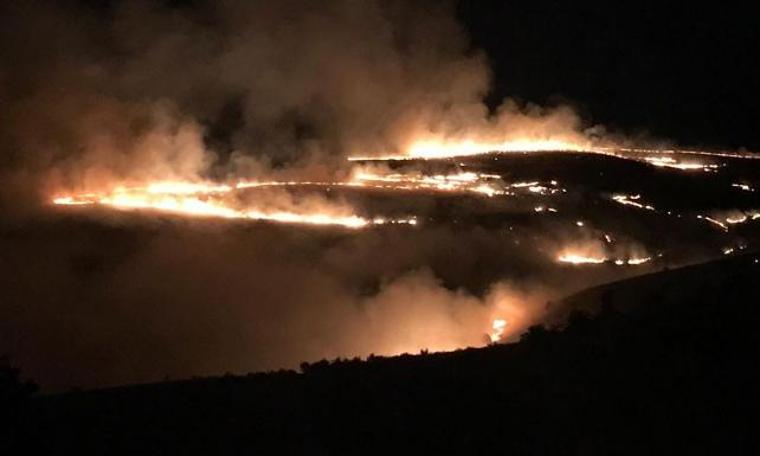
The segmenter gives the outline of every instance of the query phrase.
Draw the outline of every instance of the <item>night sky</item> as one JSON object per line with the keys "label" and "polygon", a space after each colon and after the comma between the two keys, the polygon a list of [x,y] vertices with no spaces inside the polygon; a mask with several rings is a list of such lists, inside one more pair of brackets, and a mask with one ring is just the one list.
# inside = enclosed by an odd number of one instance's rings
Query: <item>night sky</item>
{"label": "night sky", "polygon": [[[470,38],[473,51],[485,51],[492,73],[491,90],[485,100],[494,108],[506,97],[545,105],[569,103],[590,122],[602,124],[610,130],[672,140],[693,147],[760,149],[760,130],[756,127],[760,112],[760,34],[752,6],[738,2],[722,3],[637,1],[612,2],[603,0],[555,1],[446,0],[441,2],[455,5],[458,17]],[[65,2],[86,6],[101,15],[107,15],[115,2],[111,0],[81,0]],[[157,3],[179,7],[203,3],[191,0],[166,0]]]}
{"label": "night sky", "polygon": [[537,0],[524,2],[486,0],[459,2],[458,11],[475,47],[486,50],[493,73],[493,90],[489,99],[493,104],[508,95],[539,103],[562,101],[570,102],[588,118],[610,127],[668,137],[688,145],[756,149],[760,148],[760,130],[756,127],[760,112],[760,34],[752,7],[722,3],[638,1],[634,2]]}

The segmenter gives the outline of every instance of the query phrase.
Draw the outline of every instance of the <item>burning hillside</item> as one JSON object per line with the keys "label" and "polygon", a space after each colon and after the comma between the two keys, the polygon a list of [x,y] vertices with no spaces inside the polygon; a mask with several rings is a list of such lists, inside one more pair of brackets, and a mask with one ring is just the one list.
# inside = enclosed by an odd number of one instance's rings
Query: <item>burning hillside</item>
{"label": "burning hillside", "polygon": [[54,2],[18,2],[0,5],[0,110],[0,290],[0,348],[12,353],[34,377],[54,387],[103,385],[234,370],[275,369],[318,358],[442,350],[514,341],[532,324],[540,323],[562,295],[580,288],[663,268],[756,249],[760,238],[760,159],[749,152],[682,150],[665,141],[631,138],[607,130],[563,103],[544,107],[507,98],[486,104],[492,77],[485,54],[472,46],[451,5],[430,1],[315,2],[300,0],[276,2],[231,0],[224,2],[106,2],[100,6],[62,6]]}

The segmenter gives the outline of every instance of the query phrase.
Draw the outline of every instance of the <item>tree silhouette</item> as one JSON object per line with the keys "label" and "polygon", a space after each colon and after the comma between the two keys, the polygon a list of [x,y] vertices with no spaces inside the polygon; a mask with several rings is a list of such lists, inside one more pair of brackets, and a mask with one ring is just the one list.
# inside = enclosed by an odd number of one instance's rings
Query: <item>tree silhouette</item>
{"label": "tree silhouette", "polygon": [[23,381],[21,378],[21,370],[17,367],[13,366],[8,356],[2,356],[0,359],[0,407],[7,406],[19,401],[23,401],[33,394],[38,391],[38,386],[32,381]]}

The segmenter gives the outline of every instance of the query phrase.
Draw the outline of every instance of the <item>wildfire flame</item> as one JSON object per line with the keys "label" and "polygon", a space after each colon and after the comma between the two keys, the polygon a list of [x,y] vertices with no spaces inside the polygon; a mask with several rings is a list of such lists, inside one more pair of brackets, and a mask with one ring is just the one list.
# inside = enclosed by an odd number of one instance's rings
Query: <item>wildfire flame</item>
{"label": "wildfire flame", "polygon": [[[593,243],[585,243],[585,244],[563,249],[557,257],[557,262],[575,265],[597,265],[606,263],[621,266],[625,265],[636,266],[650,262],[653,258],[650,256],[644,256],[640,254],[627,256],[611,255],[606,252],[607,247]],[[612,244],[612,239],[607,233],[603,236],[607,245]]]}
{"label": "wildfire flame", "polygon": [[742,183],[734,183],[733,182],[732,187],[740,189],[747,192],[754,192],[755,190],[751,185]]}
{"label": "wildfire flame", "polygon": [[599,256],[590,256],[579,254],[570,253],[561,254],[558,258],[558,261],[565,263],[576,264],[601,264],[609,260],[605,257]]}
{"label": "wildfire flame", "polygon": [[502,152],[532,152],[552,150],[559,151],[580,151],[588,149],[588,144],[582,144],[556,139],[523,139],[521,140],[512,140],[498,143],[480,142],[472,140],[456,141],[426,140],[413,143],[408,149],[407,156],[411,158],[424,158],[422,159],[457,157],[476,155],[497,151]]}
{"label": "wildfire flame", "polygon": [[614,264],[619,266],[624,265],[628,265],[635,266],[647,263],[652,260],[652,256],[642,257],[636,257],[625,259],[618,259],[612,260],[605,256],[595,256],[579,254],[567,253],[565,254],[561,254],[558,258],[559,262],[577,265],[590,264],[602,264],[608,262],[613,262]]}
{"label": "wildfire flame", "polygon": [[724,223],[721,221],[714,218],[708,216],[698,215],[697,214],[697,218],[702,219],[720,228],[724,231],[728,232],[728,226]]}
{"label": "wildfire flame", "polygon": [[631,195],[617,194],[612,196],[613,201],[623,205],[627,205],[642,209],[653,211],[655,210],[654,206],[646,204],[639,202],[641,196],[637,194],[635,195]]}
{"label": "wildfire flame", "polygon": [[648,262],[652,260],[652,257],[641,257],[639,258],[631,258],[627,260],[616,260],[615,263],[617,265],[625,265],[623,264],[632,265],[640,265]]}
{"label": "wildfire flame", "polygon": [[492,330],[489,336],[491,343],[496,343],[500,341],[504,334],[507,325],[507,321],[503,319],[495,319],[492,323]]}
{"label": "wildfire flame", "polygon": [[360,170],[354,173],[352,181],[348,184],[363,187],[389,189],[416,190],[427,190],[445,192],[469,192],[489,196],[508,194],[499,175],[470,172],[461,172],[450,174],[439,174],[430,176],[418,174],[402,174],[398,173],[386,174],[375,173],[370,170]]}
{"label": "wildfire flame", "polygon": [[[296,211],[268,211],[261,208],[237,208],[213,197],[248,188],[300,186],[335,186],[403,190],[425,190],[474,193],[487,196],[511,195],[510,189],[526,188],[529,192],[544,195],[564,192],[554,180],[548,185],[537,182],[521,182],[505,185],[500,176],[470,172],[435,175],[383,174],[362,170],[354,174],[351,180],[343,182],[286,181],[242,181],[232,184],[221,184],[202,182],[156,181],[142,187],[117,187],[105,192],[60,194],[51,199],[54,204],[73,206],[101,205],[129,209],[151,209],[188,215],[261,220],[288,223],[300,223],[322,225],[338,225],[350,228],[359,228],[375,224],[375,219],[368,219],[355,214],[325,212],[303,213]],[[402,156],[370,157],[350,157],[349,160],[432,159],[475,155],[493,152],[507,153],[512,152],[570,151],[602,154],[645,162],[655,166],[687,170],[715,170],[720,165],[698,161],[683,162],[672,157],[677,154],[703,156],[758,159],[759,155],[721,152],[600,147],[589,143],[556,138],[524,138],[499,142],[479,141],[474,139],[458,140],[426,139],[413,142]],[[612,199],[619,203],[649,210],[655,210],[653,206],[636,201],[639,196],[615,195]],[[730,218],[725,222],[707,217],[700,217],[726,230],[728,224],[742,223],[746,218]],[[566,258],[567,262],[594,262],[601,258],[571,257]],[[414,219],[387,220],[383,218],[381,223],[417,223]],[[752,191],[746,184],[733,184],[737,188]]]}
{"label": "wildfire flame", "polygon": [[671,168],[686,171],[690,171],[701,170],[707,172],[716,170],[720,166],[716,164],[704,163],[694,161],[690,162],[681,162],[671,157],[653,156],[648,157],[644,157],[643,160],[648,163],[654,166],[659,167]]}
{"label": "wildfire flame", "polygon": [[163,181],[152,182],[142,186],[117,186],[107,191],[58,194],[51,199],[53,204],[67,206],[93,206],[98,205],[121,209],[135,209],[154,210],[190,216],[219,217],[233,219],[243,219],[287,223],[342,226],[348,228],[363,228],[371,225],[402,224],[416,225],[416,218],[387,218],[383,217],[367,218],[330,207],[318,211],[288,210],[269,210],[264,207],[242,207],[227,200],[225,196],[240,190],[273,187],[342,187],[386,190],[451,192],[472,193],[489,197],[515,194],[511,189],[527,191],[544,195],[566,191],[557,187],[557,180],[543,184],[538,181],[505,184],[499,175],[463,171],[447,174],[426,175],[419,173],[381,173],[368,169],[356,169],[348,181],[240,181],[228,184],[207,182]]}
{"label": "wildfire flame", "polygon": [[294,224],[331,225],[356,229],[372,225],[393,224],[403,224],[416,225],[416,218],[396,219],[375,218],[370,219],[333,208],[328,208],[315,212],[305,212],[281,210],[267,210],[263,208],[251,207],[239,208],[223,199],[213,197],[216,195],[229,193],[236,190],[254,187],[274,185],[287,185],[291,183],[259,183],[243,182],[232,185],[223,185],[203,183],[171,182],[156,182],[143,187],[119,187],[109,192],[62,195],[53,198],[53,204],[74,206],[101,205],[121,209],[146,209],[191,216],[255,220]]}
{"label": "wildfire flame", "polygon": [[[693,157],[713,157],[739,159],[760,159],[760,154],[746,152],[742,153],[723,151],[708,151],[677,149],[654,149],[601,145],[597,145],[587,140],[570,140],[563,138],[525,138],[499,142],[465,139],[461,140],[431,139],[418,140],[411,143],[402,154],[359,156],[348,157],[349,161],[423,160],[452,158],[493,153],[521,153],[557,151],[599,154],[646,163],[653,166],[684,171],[695,171],[716,172],[722,165]],[[687,156],[692,157],[686,162],[674,156]]]}
{"label": "wildfire flame", "polygon": [[716,218],[723,218],[726,224],[731,225],[735,225],[742,224],[746,222],[755,220],[760,219],[760,211],[754,210],[749,211],[733,211],[727,215],[721,216],[716,216]]}

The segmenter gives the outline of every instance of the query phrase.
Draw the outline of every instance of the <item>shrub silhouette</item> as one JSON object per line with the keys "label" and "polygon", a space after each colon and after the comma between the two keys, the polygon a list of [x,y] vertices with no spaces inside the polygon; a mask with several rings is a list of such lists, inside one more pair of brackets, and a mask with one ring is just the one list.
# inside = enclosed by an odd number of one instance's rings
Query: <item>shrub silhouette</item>
{"label": "shrub silhouette", "polygon": [[13,446],[19,438],[24,425],[28,418],[29,399],[38,390],[38,386],[32,381],[25,381],[21,379],[21,372],[19,368],[13,366],[8,356],[2,356],[0,360],[0,450]]}

